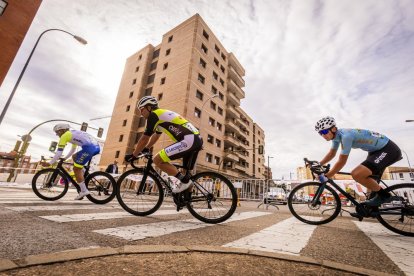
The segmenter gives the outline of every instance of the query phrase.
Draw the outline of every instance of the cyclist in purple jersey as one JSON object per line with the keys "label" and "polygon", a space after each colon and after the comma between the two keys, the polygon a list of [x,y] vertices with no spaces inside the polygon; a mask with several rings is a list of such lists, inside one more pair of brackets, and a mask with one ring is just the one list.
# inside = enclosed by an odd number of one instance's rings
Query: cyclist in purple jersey
{"label": "cyclist in purple jersey", "polygon": [[340,145],[341,151],[338,160],[327,174],[321,177],[321,182],[326,182],[327,178],[331,178],[345,166],[350,152],[352,148],[358,148],[368,152],[367,159],[351,171],[351,174],[354,180],[363,185],[370,190],[376,192],[376,196],[364,202],[370,206],[378,206],[391,200],[391,196],[382,189],[378,184],[376,180],[369,177],[372,175],[377,175],[381,176],[385,168],[396,162],[402,158],[401,151],[397,145],[384,135],[367,130],[357,129],[337,129],[335,119],[331,117],[324,117],[315,124],[315,130],[327,141],[332,141],[332,146],[330,150],[320,162],[323,165],[332,160],[335,156]]}

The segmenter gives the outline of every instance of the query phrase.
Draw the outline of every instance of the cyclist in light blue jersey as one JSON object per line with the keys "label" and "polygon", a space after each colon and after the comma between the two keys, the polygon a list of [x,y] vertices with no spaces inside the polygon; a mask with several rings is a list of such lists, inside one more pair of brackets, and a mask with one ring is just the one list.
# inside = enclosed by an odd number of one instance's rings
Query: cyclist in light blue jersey
{"label": "cyclist in light blue jersey", "polygon": [[370,190],[376,192],[376,196],[364,202],[370,206],[378,206],[384,203],[391,201],[391,196],[383,190],[373,178],[370,178],[371,175],[377,175],[381,176],[385,168],[396,162],[402,158],[401,151],[397,145],[384,135],[372,131],[359,129],[337,129],[335,119],[331,117],[324,117],[316,123],[315,130],[327,141],[332,141],[332,145],[330,150],[320,162],[322,165],[327,163],[332,160],[335,156],[340,145],[341,151],[338,160],[334,165],[329,172],[325,174],[326,179],[321,179],[322,182],[327,181],[327,178],[331,178],[345,166],[349,155],[352,148],[358,148],[368,152],[367,159],[351,171],[351,174],[354,180],[363,185]]}

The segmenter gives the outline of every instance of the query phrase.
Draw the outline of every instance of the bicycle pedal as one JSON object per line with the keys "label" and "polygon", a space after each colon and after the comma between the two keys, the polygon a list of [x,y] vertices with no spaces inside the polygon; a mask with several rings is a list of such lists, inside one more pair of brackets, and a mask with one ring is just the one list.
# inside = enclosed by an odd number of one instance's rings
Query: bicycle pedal
{"label": "bicycle pedal", "polygon": [[362,221],[364,217],[361,215],[357,213],[350,213],[351,216],[356,218],[360,221]]}

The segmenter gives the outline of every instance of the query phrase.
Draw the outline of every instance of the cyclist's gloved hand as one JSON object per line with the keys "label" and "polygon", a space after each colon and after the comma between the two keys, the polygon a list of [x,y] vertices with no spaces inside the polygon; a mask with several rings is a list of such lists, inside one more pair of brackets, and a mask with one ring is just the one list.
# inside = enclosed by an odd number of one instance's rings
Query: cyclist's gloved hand
{"label": "cyclist's gloved hand", "polygon": [[127,162],[131,162],[135,160],[137,160],[137,156],[136,158],[133,154],[126,154],[124,160]]}
{"label": "cyclist's gloved hand", "polygon": [[318,176],[319,181],[322,183],[324,183],[328,181],[328,178],[323,174],[322,174]]}

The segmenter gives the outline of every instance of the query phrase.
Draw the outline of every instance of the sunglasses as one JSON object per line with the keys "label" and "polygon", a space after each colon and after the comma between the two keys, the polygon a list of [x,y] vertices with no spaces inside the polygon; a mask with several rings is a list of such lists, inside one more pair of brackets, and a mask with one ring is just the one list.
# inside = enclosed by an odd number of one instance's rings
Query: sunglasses
{"label": "sunglasses", "polygon": [[325,135],[329,133],[330,129],[323,129],[325,130],[320,130],[319,133],[321,135]]}

